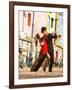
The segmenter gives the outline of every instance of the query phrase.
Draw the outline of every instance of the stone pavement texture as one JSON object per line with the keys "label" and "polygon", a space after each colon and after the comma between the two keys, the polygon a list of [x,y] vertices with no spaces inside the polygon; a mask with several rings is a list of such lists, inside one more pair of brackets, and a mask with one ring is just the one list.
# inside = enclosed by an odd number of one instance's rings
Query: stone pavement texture
{"label": "stone pavement texture", "polygon": [[24,67],[23,69],[19,68],[19,79],[26,79],[39,78],[47,78],[58,77],[62,77],[63,75],[63,67],[53,67],[53,71],[51,72],[48,71],[48,69],[47,67],[46,72],[44,72],[42,67],[40,67],[40,69],[36,72],[30,72],[30,68],[28,67]]}

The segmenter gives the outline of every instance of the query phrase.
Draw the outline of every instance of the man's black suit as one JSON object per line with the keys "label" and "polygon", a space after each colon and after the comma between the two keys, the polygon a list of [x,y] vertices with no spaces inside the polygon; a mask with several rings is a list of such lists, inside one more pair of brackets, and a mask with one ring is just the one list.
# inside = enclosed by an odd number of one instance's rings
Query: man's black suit
{"label": "man's black suit", "polygon": [[55,34],[47,33],[49,34],[45,36],[45,39],[47,43],[48,47],[48,52],[50,55],[50,61],[49,68],[49,72],[53,71],[52,70],[52,68],[54,61],[54,51],[52,39],[55,38],[57,38],[57,35]]}

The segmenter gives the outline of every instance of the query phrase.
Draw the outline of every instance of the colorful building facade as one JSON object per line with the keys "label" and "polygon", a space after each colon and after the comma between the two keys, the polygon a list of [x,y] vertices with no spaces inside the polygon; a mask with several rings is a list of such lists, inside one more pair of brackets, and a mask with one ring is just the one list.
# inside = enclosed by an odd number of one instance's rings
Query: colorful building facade
{"label": "colorful building facade", "polygon": [[[39,43],[37,48],[35,47],[34,38],[35,34],[39,33],[41,36],[41,27],[46,26],[48,31],[48,33],[54,33],[61,34],[61,35],[63,38],[63,27],[62,29],[63,25],[63,14],[54,12],[40,12],[24,11],[19,11],[18,21],[19,25],[18,29],[19,27],[19,48],[22,48],[23,55],[27,60],[28,58],[27,62],[25,59],[26,62],[32,63],[32,61],[34,61],[36,57],[36,54],[38,58],[38,54],[40,49],[40,46]],[[54,54],[56,51],[56,49],[57,47],[55,46],[59,46],[63,48],[63,44],[62,40],[63,41],[61,37],[61,41],[60,39],[54,40],[53,39],[54,47]],[[59,52],[61,49],[62,54],[61,52],[62,55],[63,51],[62,49],[58,47],[58,50]],[[31,62],[28,61],[31,60]]]}

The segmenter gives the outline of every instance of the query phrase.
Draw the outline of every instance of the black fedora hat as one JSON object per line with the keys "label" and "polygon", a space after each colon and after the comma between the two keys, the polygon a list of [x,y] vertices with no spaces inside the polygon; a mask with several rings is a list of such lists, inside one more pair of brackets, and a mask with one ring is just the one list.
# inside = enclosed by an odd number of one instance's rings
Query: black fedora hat
{"label": "black fedora hat", "polygon": [[47,27],[43,27],[41,28],[41,32],[42,34],[45,30],[46,32]]}

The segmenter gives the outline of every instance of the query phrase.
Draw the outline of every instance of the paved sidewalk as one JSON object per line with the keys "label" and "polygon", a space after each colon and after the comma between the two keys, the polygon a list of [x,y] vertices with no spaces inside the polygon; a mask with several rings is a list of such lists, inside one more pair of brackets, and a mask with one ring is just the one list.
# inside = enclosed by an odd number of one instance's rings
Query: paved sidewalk
{"label": "paved sidewalk", "polygon": [[53,67],[53,72],[48,72],[48,68],[47,68],[45,73],[42,68],[41,66],[40,69],[36,72],[30,72],[30,68],[28,67],[24,67],[23,69],[19,69],[19,79],[26,79],[39,78],[45,78],[58,77],[62,77],[63,75],[63,67]]}

